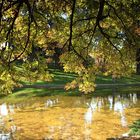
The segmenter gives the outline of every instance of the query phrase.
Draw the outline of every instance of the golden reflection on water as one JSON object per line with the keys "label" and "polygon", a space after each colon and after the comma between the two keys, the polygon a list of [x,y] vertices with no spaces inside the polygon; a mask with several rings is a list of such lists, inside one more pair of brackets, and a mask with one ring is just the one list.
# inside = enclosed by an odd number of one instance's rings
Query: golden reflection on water
{"label": "golden reflection on water", "polygon": [[[9,122],[8,125],[10,128],[10,125],[14,125],[18,128],[14,136],[16,140],[46,140],[50,139],[57,140],[104,140],[111,137],[118,136],[128,131],[128,126],[135,120],[140,119],[140,100],[137,99],[135,103],[129,99],[123,99],[123,100],[119,97],[115,97],[115,101],[111,104],[108,97],[104,98],[103,97],[99,97],[91,99],[86,99],[82,97],[61,97],[53,104],[46,104],[48,99],[39,100],[33,103],[30,102],[17,105],[15,105],[15,113],[9,114],[9,118],[13,118],[13,121]],[[51,100],[52,101],[56,100],[54,96]]]}

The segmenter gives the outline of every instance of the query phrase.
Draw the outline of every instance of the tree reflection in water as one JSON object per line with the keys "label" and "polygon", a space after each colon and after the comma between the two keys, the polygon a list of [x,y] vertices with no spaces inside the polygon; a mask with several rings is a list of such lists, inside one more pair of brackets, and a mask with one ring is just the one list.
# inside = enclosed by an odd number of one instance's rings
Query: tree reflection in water
{"label": "tree reflection in water", "polygon": [[136,93],[132,93],[128,94],[121,94],[116,96],[115,97],[113,93],[113,96],[103,97],[93,97],[90,102],[86,103],[88,106],[87,112],[86,112],[84,116],[85,124],[85,137],[86,139],[90,139],[91,132],[91,128],[92,122],[92,120],[94,124],[94,112],[98,110],[99,112],[101,108],[103,108],[107,107],[111,110],[115,112],[113,113],[117,113],[120,117],[120,122],[122,126],[122,127],[126,127],[128,126],[127,119],[125,113],[125,109],[130,107],[137,103],[138,99],[138,97]]}
{"label": "tree reflection in water", "polygon": [[9,105],[9,107],[6,103],[2,103],[4,104],[0,105],[0,140],[12,140],[13,136],[13,135],[16,131],[17,127],[13,124],[11,123],[10,129],[7,128],[7,122],[5,121],[12,122],[13,120],[14,119],[10,118],[11,116],[9,115],[14,113],[14,105]]}
{"label": "tree reflection in water", "polygon": [[122,125],[123,126],[125,126],[123,127],[127,126],[127,121],[125,116],[125,112],[124,111],[125,107],[121,101],[117,101],[116,103],[115,101],[114,110],[115,112],[119,112],[120,114],[120,121]]}
{"label": "tree reflection in water", "polygon": [[[91,99],[84,96],[80,97],[53,97],[44,98],[44,100],[32,101],[34,102],[21,103],[14,105],[6,105],[8,113],[8,126],[10,126],[10,132],[12,131],[17,138],[17,135],[20,140],[25,135],[29,138],[33,138],[35,137],[49,139],[80,139],[84,137],[84,140],[91,140],[95,138],[95,140],[99,140],[103,139],[107,136],[111,136],[110,133],[113,133],[113,135],[121,134],[126,129],[130,122],[136,119],[134,115],[133,116],[129,113],[130,109],[136,113],[136,107],[140,108],[139,104],[140,100],[138,95],[135,93],[127,94],[123,94],[115,95],[115,94],[107,96],[101,96],[95,95]],[[137,118],[140,117],[140,114],[137,113]],[[21,130],[17,129],[21,126]],[[3,119],[7,117],[5,116]],[[0,126],[2,126],[1,122]],[[7,134],[8,132],[4,133]],[[59,98],[59,102],[58,99]]]}

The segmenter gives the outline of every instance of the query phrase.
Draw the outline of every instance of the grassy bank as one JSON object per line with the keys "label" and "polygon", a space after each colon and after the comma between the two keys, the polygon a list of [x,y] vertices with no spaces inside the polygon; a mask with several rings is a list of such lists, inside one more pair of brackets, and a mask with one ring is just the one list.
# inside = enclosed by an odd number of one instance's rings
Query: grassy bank
{"label": "grassy bank", "polygon": [[[42,98],[52,96],[86,96],[82,93],[81,93],[77,90],[72,90],[66,91],[62,89],[49,89],[49,90],[45,88],[38,89],[32,88],[22,88],[24,89],[19,89],[14,91],[13,94],[12,94],[5,96],[1,96],[0,101],[0,103],[2,103],[6,101],[6,102],[10,102],[14,103],[28,100],[33,100],[33,99],[35,100],[39,98]],[[96,89],[95,92],[94,92],[90,94],[86,95],[87,97],[98,96],[105,96],[109,95],[123,93],[121,94],[125,93],[129,93],[127,92],[132,93],[130,92],[140,93],[140,87],[130,87],[124,88],[126,87],[122,87],[120,88],[104,88]]]}
{"label": "grassy bank", "polygon": [[[63,71],[51,69],[50,71],[54,76],[53,80],[52,82],[38,81],[33,83],[27,82],[23,82],[26,84],[32,84],[39,85],[46,84],[51,86],[58,85],[63,85],[67,83],[72,81],[73,80],[77,77],[76,74],[68,73],[64,73]],[[115,79],[115,83],[124,84],[131,84],[140,83],[140,75],[133,75],[130,77],[123,77],[116,79]],[[95,83],[98,84],[110,84],[114,83],[114,81],[113,81],[111,76],[104,76],[98,75],[96,78]]]}
{"label": "grassy bank", "polygon": [[[22,88],[20,89],[15,89],[15,91],[11,94],[5,97],[1,96],[2,102],[7,101],[11,102],[16,102],[34,98],[38,98],[48,96],[62,95],[63,96],[80,96],[83,94],[79,92],[78,89],[66,91],[62,88],[59,89],[55,88],[49,89],[51,88]],[[59,85],[64,85],[67,83],[72,81],[77,76],[74,74],[64,73],[64,72],[57,70],[52,70],[52,72],[54,75],[54,79],[52,82],[38,81],[34,83],[24,82],[24,84],[39,85],[46,85],[49,87],[56,87]],[[140,91],[140,87],[139,86],[133,87],[128,87],[126,88],[125,86],[117,87],[112,87],[109,86],[105,87],[97,87],[94,93],[89,94],[88,96],[100,95],[103,96],[108,94],[112,94],[112,92],[117,92],[115,93],[122,91],[124,92],[129,91]],[[140,76],[138,75],[134,75],[131,77],[125,77],[118,79],[115,80],[115,83],[120,84],[134,84],[139,83],[140,85]],[[106,77],[104,76],[98,76],[96,79],[96,84],[112,84],[113,82],[111,76]]]}

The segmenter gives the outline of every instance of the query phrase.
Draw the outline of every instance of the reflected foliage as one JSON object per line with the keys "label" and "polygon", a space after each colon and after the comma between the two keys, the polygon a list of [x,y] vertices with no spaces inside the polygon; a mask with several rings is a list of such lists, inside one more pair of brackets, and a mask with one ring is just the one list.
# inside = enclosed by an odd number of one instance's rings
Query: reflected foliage
{"label": "reflected foliage", "polygon": [[28,100],[17,103],[11,104],[9,103],[1,104],[0,111],[1,115],[0,122],[0,128],[3,133],[8,135],[9,131],[15,139],[70,139],[68,138],[75,139],[104,139],[115,136],[119,136],[123,133],[128,131],[128,126],[134,121],[140,118],[140,112],[139,108],[140,104],[140,98],[138,94],[132,93],[128,94],[119,94],[115,96],[111,94],[107,96],[98,96],[90,98],[87,98],[87,96],[76,97],[56,96],[52,96],[41,98],[37,98],[33,100]]}

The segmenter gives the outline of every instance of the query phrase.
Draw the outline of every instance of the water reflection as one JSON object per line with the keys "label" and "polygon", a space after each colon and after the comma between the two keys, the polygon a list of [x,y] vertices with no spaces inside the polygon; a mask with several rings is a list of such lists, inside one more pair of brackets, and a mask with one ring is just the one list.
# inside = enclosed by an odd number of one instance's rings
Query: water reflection
{"label": "water reflection", "polygon": [[13,114],[14,113],[16,112],[14,112],[15,106],[16,105],[9,105],[9,112]]}
{"label": "water reflection", "polygon": [[127,126],[127,122],[124,111],[125,107],[126,106],[122,106],[124,105],[120,102],[122,101],[117,101],[114,106],[114,110],[115,112],[119,112],[120,114],[120,121],[122,125],[123,126]]}
{"label": "water reflection", "polygon": [[45,103],[45,107],[48,108],[46,107],[51,107],[58,103],[58,98],[55,99],[51,100],[53,99],[48,99]]}
{"label": "water reflection", "polygon": [[87,112],[86,112],[84,117],[85,121],[85,123],[90,124],[92,124],[93,116],[95,115],[93,115],[96,109],[97,109],[99,112],[101,108],[107,108],[114,111],[114,112],[119,113],[120,117],[120,121],[122,126],[124,127],[127,126],[127,120],[125,114],[125,109],[128,108],[137,103],[138,99],[137,95],[136,93],[132,93],[130,94],[121,94],[116,96],[112,95],[114,96],[102,97],[93,97],[90,102],[86,103],[88,106]]}
{"label": "water reflection", "polygon": [[128,94],[130,95],[130,99],[134,105],[135,104],[136,104],[138,99],[137,98],[137,94],[133,93],[134,94]]}
{"label": "water reflection", "polygon": [[10,140],[11,138],[11,134],[10,133],[6,134],[2,133],[4,134],[0,134],[0,140]]}
{"label": "water reflection", "polygon": [[[140,117],[140,103],[139,105],[140,100],[139,96],[136,93],[124,94],[104,96],[96,96],[89,99],[85,96],[79,97],[50,97],[46,99],[43,99],[31,102],[15,104],[7,104],[5,103],[0,106],[0,114],[2,114],[0,120],[0,126],[2,131],[0,134],[11,134],[17,138],[22,140],[23,136],[27,136],[26,140],[27,139],[70,139],[76,139],[93,140],[91,139],[99,140],[103,140],[107,137],[116,135],[120,134],[126,130],[130,122]],[[133,116],[131,115],[137,112],[137,115]],[[133,113],[132,112],[126,110],[131,109]],[[139,111],[135,112],[138,107]]]}
{"label": "water reflection", "polygon": [[9,113],[13,114],[14,113],[15,105],[10,104],[8,105],[5,103],[4,103],[0,105],[0,116],[4,116],[2,117],[7,116],[8,116]]}
{"label": "water reflection", "polygon": [[7,104],[5,103],[3,103],[0,107],[0,115],[3,116],[7,116],[8,114]]}
{"label": "water reflection", "polygon": [[112,110],[113,108],[113,103],[114,105],[113,101],[113,97],[112,96],[108,96],[109,105],[109,109]]}
{"label": "water reflection", "polygon": [[[88,102],[86,103],[88,107],[87,112],[86,112],[84,117],[85,121],[87,124],[91,124],[93,119],[93,114],[96,109],[96,108],[100,108],[101,106],[100,102],[97,102],[96,98],[92,98],[89,104]],[[99,106],[98,107],[98,105],[99,105]]]}
{"label": "water reflection", "polygon": [[[15,113],[14,112],[14,105],[8,105],[5,103],[4,103],[0,105],[0,140],[11,140],[13,136],[13,135],[16,131],[16,127],[13,123],[13,119],[11,118],[11,114]],[[9,123],[11,123],[10,128],[7,127],[8,122]]]}

